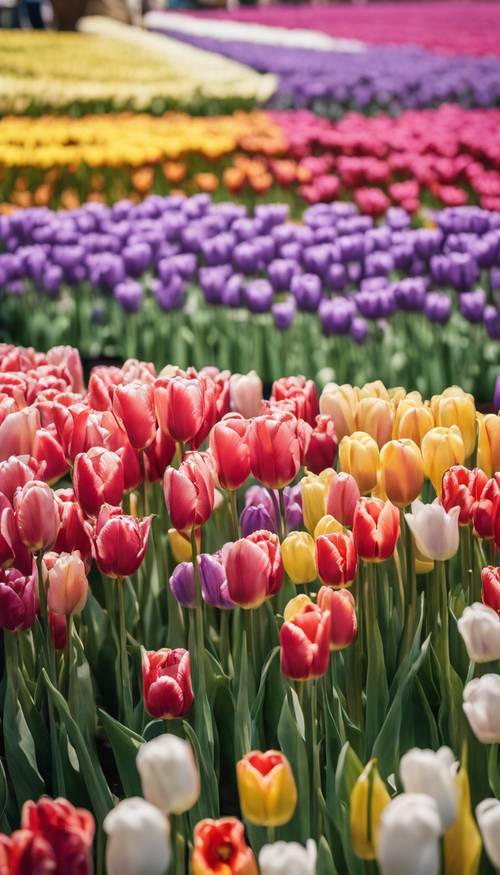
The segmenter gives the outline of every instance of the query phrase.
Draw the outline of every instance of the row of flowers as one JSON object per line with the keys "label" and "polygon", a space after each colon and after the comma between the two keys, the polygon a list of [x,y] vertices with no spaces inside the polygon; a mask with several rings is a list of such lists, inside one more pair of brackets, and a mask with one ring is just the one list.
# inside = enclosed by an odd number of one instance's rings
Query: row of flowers
{"label": "row of flowers", "polygon": [[159,119],[145,116],[92,117],[79,120],[47,118],[7,118],[0,121],[0,169],[4,202],[19,206],[44,205],[74,207],[86,199],[111,202],[131,194],[136,200],[152,192],[204,191],[244,199],[287,197],[295,209],[302,203],[328,202],[338,199],[353,200],[365,214],[381,215],[393,204],[418,214],[424,206],[456,206],[474,202],[487,209],[498,209],[500,200],[499,148],[500,110],[469,110],[446,104],[438,109],[404,113],[396,120],[385,114],[368,118],[353,112],[335,124],[308,112],[260,112],[210,119],[171,114]]}
{"label": "row of flowers", "polygon": [[[436,214],[436,225],[412,230],[408,213],[392,208],[380,225],[348,204],[317,205],[306,210],[302,226],[289,221],[285,204],[258,205],[251,214],[242,205],[212,202],[207,194],[189,198],[152,196],[136,206],[125,200],[110,207],[92,204],[71,212],[51,212],[46,209],[20,211],[0,218],[0,281],[5,339],[46,348],[71,338],[87,357],[102,354],[145,358],[159,364],[168,356],[179,364],[202,366],[209,358],[234,371],[255,367],[267,381],[278,377],[284,356],[289,368],[343,381],[354,373],[359,381],[373,377],[373,365],[360,348],[367,342],[380,354],[379,376],[433,391],[453,379],[455,366],[467,388],[476,388],[481,400],[490,399],[496,374],[496,344],[500,336],[499,302],[500,278],[500,214],[473,208],[450,209]],[[251,313],[242,338],[241,322]]]}
{"label": "row of flowers", "polygon": [[[108,875],[185,875],[257,875],[281,875],[293,865],[300,873],[358,872],[360,861],[377,860],[382,875],[438,875],[441,852],[448,872],[478,873],[483,832],[485,854],[498,866],[500,699],[500,570],[495,564],[500,541],[500,416],[477,416],[473,398],[454,385],[426,403],[419,394],[374,383],[360,387],[331,385],[319,398],[314,384],[301,376],[277,379],[266,402],[258,376],[167,368],[157,377],[149,364],[130,360],[121,368],[95,368],[85,390],[78,351],[64,346],[47,352],[4,346],[0,350],[1,422],[0,429],[0,623],[4,630],[6,681],[2,688],[6,802],[2,821],[15,830],[22,807],[21,831],[0,840],[0,860],[8,875],[45,871],[90,874],[94,819],[63,800],[31,802],[42,794],[89,800],[97,826],[97,871],[105,854]],[[220,814],[239,812],[244,823]]]}

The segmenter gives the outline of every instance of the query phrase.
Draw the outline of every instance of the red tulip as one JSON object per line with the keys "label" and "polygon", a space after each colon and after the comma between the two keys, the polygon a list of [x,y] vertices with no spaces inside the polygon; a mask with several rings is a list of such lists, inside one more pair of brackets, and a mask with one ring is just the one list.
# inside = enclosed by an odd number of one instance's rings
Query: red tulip
{"label": "red tulip", "polygon": [[69,468],[64,453],[60,444],[49,429],[44,428],[37,431],[34,440],[32,448],[32,454],[39,466],[40,475],[44,481],[50,484],[54,483],[66,474]]}
{"label": "red tulip", "polygon": [[36,460],[30,457],[26,461],[16,456],[11,456],[6,460],[0,462],[0,493],[4,494],[11,503],[14,495],[17,488],[23,486],[30,480],[37,479],[39,466]]}
{"label": "red tulip", "polygon": [[6,460],[11,456],[31,456],[35,435],[41,425],[39,412],[35,407],[31,406],[9,413],[0,424],[0,461]]}
{"label": "red tulip", "polygon": [[244,608],[254,608],[265,602],[268,592],[269,558],[259,545],[247,538],[243,538],[230,545],[227,551],[225,563],[226,576],[229,596],[234,603]]}
{"label": "red tulip", "polygon": [[500,501],[500,473],[497,472],[494,477],[489,479],[485,485],[478,501],[474,504],[472,513],[474,532],[484,539],[490,539],[494,538],[495,522]]}
{"label": "red tulip", "polygon": [[283,576],[283,565],[279,538],[276,534],[265,530],[259,530],[249,535],[247,540],[257,545],[264,553],[268,559],[267,582],[267,590],[266,595],[271,596],[277,593],[281,587]]}
{"label": "red tulip", "polygon": [[283,623],[279,633],[281,670],[285,676],[294,680],[307,680],[320,677],[326,673],[329,661],[331,619],[329,611],[324,611],[309,602],[305,607],[290,620]]}
{"label": "red tulip", "polygon": [[61,614],[57,614],[50,611],[48,613],[48,618],[54,647],[58,650],[63,650],[66,648],[67,640],[67,624],[66,617]]}
{"label": "red tulip", "polygon": [[172,461],[175,452],[176,446],[175,442],[171,436],[158,429],[154,440],[146,449],[144,453],[144,465],[146,478],[149,483],[161,481],[166,469]]}
{"label": "red tulip", "polygon": [[0,875],[53,875],[57,870],[57,862],[53,851],[49,843],[41,836],[36,835],[29,830],[17,830],[10,837],[0,836]]}
{"label": "red tulip", "polygon": [[17,527],[20,539],[25,546],[33,552],[46,549],[54,545],[60,526],[60,518],[58,502],[52,490],[47,484],[40,481],[33,480],[25,484],[22,488],[17,490],[14,496],[14,507]]}
{"label": "red tulip", "polygon": [[156,435],[156,423],[152,385],[137,381],[133,381],[124,385],[120,385],[115,388],[113,399],[113,412],[120,426],[126,433],[133,448],[137,450],[143,450],[151,444]]}
{"label": "red tulip", "polygon": [[231,374],[229,370],[220,371],[214,367],[205,367],[200,372],[199,376],[208,375],[213,380],[215,389],[215,399],[217,415],[219,419],[225,416],[230,410],[230,380]]}
{"label": "red tulip", "polygon": [[250,421],[247,438],[249,447],[251,472],[259,481],[269,488],[280,489],[292,482],[298,473],[301,463],[301,447],[297,430],[297,420],[288,414],[271,414],[257,417]]}
{"label": "red tulip", "polygon": [[355,578],[357,569],[357,554],[352,532],[348,531],[321,535],[316,540],[316,562],[319,576],[323,583],[336,587],[342,587],[349,586]]}
{"label": "red tulip", "polygon": [[38,595],[38,578],[36,562],[32,560],[31,571],[29,575],[25,575],[15,567],[0,571],[0,627],[12,631],[31,628],[39,608]]}
{"label": "red tulip", "polygon": [[152,516],[148,516],[140,520],[134,517],[124,515],[122,509],[105,504],[98,515],[95,528],[94,553],[99,570],[108,577],[121,578],[129,576],[135,573],[141,564],[146,552]]}
{"label": "red tulip", "polygon": [[87,391],[87,399],[88,403],[93,410],[100,411],[112,411],[112,396],[114,388],[118,383],[109,382],[100,375],[99,369],[95,369],[91,374],[89,379]]}
{"label": "red tulip", "polygon": [[314,427],[319,410],[318,399],[315,385],[312,380],[306,380],[304,376],[296,377],[285,377],[275,381],[272,388],[271,402],[279,402],[286,401],[291,405],[288,409],[292,410],[297,419],[303,419]]}
{"label": "red tulip", "polygon": [[354,540],[359,556],[366,561],[380,562],[389,558],[393,555],[400,531],[400,517],[398,509],[389,501],[384,502],[378,499],[362,497],[357,504],[353,521],[353,532]]}
{"label": "red tulip", "polygon": [[250,473],[250,458],[246,438],[248,427],[248,421],[238,414],[228,414],[219,422],[214,425],[210,433],[210,450],[214,460],[218,483],[223,488],[231,490],[237,490],[244,484]]}
{"label": "red tulip", "polygon": [[209,458],[206,453],[194,452],[188,452],[178,470],[171,467],[167,468],[164,478],[164,492],[165,502],[174,527],[180,530],[189,529],[195,526],[199,526],[207,521],[213,510],[215,499],[215,493],[214,480]]}
{"label": "red tulip", "polygon": [[103,504],[117,505],[121,502],[124,491],[124,471],[122,462],[119,456],[115,453],[102,447],[93,447],[88,452],[79,454],[75,459],[73,475],[73,484],[76,497],[84,513],[89,516],[96,516]]}
{"label": "red tulip", "polygon": [[166,378],[159,378],[156,382],[154,392],[156,414],[161,430],[171,435],[174,440],[184,444],[190,442],[193,448],[200,446],[215,422],[217,415],[215,386],[212,379],[205,374],[194,377],[177,376]]}
{"label": "red tulip", "polygon": [[456,506],[460,507],[459,524],[468,525],[472,520],[474,506],[480,500],[481,494],[488,481],[487,475],[479,468],[475,468],[471,471],[460,465],[454,465],[443,474],[442,486],[441,503],[447,511]]}
{"label": "red tulip", "polygon": [[[27,830],[35,837],[45,840],[52,850],[56,863],[55,874],[60,875],[91,875],[92,871],[91,851],[94,833],[94,820],[89,811],[76,808],[64,799],[53,800],[47,797],[41,797],[38,803],[28,801],[23,805],[21,826],[23,830]],[[50,871],[41,869],[44,874]],[[35,870],[29,870],[32,875]]]}
{"label": "red tulip", "polygon": [[79,350],[70,346],[58,346],[50,349],[47,353],[47,361],[50,365],[63,366],[70,376],[72,389],[76,393],[82,393],[84,389],[82,365]]}
{"label": "red tulip", "polygon": [[488,566],[481,571],[482,587],[482,600],[484,604],[496,611],[500,614],[500,567]]}
{"label": "red tulip", "polygon": [[323,586],[319,591],[317,598],[318,607],[323,611],[329,611],[331,620],[330,633],[330,649],[335,650],[341,650],[348,646],[355,640],[357,633],[357,622],[355,601],[351,593],[347,590],[335,590],[328,586]]}
{"label": "red tulip", "polygon": [[333,467],[335,463],[337,453],[338,443],[333,419],[327,415],[320,415],[316,417],[316,423],[312,431],[309,444],[305,458],[305,464],[308,469],[317,475],[327,468]]}
{"label": "red tulip", "polygon": [[74,493],[71,489],[64,490],[60,489],[55,492],[59,505],[61,524],[53,549],[57,553],[71,553],[78,550],[88,569],[92,555],[92,541],[86,528],[82,511]]}
{"label": "red tulip", "polygon": [[190,656],[188,651],[182,648],[172,649],[164,648],[158,651],[143,651],[143,659],[142,668],[144,695],[144,704],[146,711],[153,717],[163,719],[181,718],[191,710],[194,697],[191,683],[190,666]]}
{"label": "red tulip", "polygon": [[98,415],[91,410],[85,402],[72,403],[68,405],[62,403],[61,396],[54,403],[53,410],[54,422],[59,440],[66,458],[72,463],[77,455],[86,452],[94,446],[101,446],[103,442],[103,433],[101,429]]}
{"label": "red tulip", "polygon": [[331,515],[343,525],[352,527],[355,508],[360,497],[360,492],[358,484],[353,476],[345,472],[341,472],[336,476],[331,479],[326,501],[326,513]]}
{"label": "red tulip", "polygon": [[[143,482],[143,473],[141,461],[141,454],[133,448],[128,438],[126,433],[119,425],[112,413],[108,412],[104,412],[101,416],[101,425],[105,433],[104,440],[104,445],[108,450],[112,450],[122,461],[124,476],[124,488],[128,492],[137,488]],[[144,452],[145,455],[149,447]]]}

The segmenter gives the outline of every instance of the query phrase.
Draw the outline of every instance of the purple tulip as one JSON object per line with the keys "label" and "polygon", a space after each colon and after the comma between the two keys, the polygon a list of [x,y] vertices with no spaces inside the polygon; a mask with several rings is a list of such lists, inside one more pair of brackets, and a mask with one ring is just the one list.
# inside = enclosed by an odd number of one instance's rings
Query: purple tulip
{"label": "purple tulip", "polygon": [[500,340],[500,311],[494,306],[487,306],[484,310],[484,320],[489,337],[493,340]]}
{"label": "purple tulip", "polygon": [[289,290],[291,282],[294,276],[300,272],[300,266],[293,259],[280,259],[272,260],[268,266],[268,277],[273,287],[276,292]]}
{"label": "purple tulip", "polygon": [[194,571],[192,562],[182,562],[176,566],[170,578],[169,582],[172,593],[181,606],[187,608],[195,608],[195,586]]}
{"label": "purple tulip", "polygon": [[303,311],[312,312],[316,311],[320,302],[322,294],[321,282],[318,276],[309,273],[296,276],[292,279],[290,289],[295,298],[299,310]]}
{"label": "purple tulip", "polygon": [[271,308],[275,326],[280,331],[285,331],[289,329],[293,323],[296,315],[296,306],[293,298],[290,297],[286,300],[273,304]]}
{"label": "purple tulip", "polygon": [[452,305],[450,297],[445,292],[428,292],[424,304],[424,311],[429,320],[436,323],[444,325],[449,321],[451,315]]}
{"label": "purple tulip", "polygon": [[277,533],[277,528],[274,510],[270,511],[263,503],[251,504],[245,507],[240,516],[240,526],[242,537],[246,537],[256,531],[263,529],[272,532]]}
{"label": "purple tulip", "polygon": [[184,283],[179,275],[173,274],[167,283],[160,280],[151,280],[151,287],[156,300],[161,308],[167,311],[182,309],[184,302]]}
{"label": "purple tulip", "polygon": [[273,289],[271,285],[267,280],[262,279],[251,282],[244,288],[243,293],[244,302],[250,311],[254,313],[261,313],[269,311],[271,307],[273,299]]}
{"label": "purple tulip", "polygon": [[132,277],[136,278],[142,275],[150,265],[152,258],[152,251],[150,246],[145,242],[138,242],[134,244],[126,247],[122,250],[122,255],[127,273]]}
{"label": "purple tulip", "polygon": [[143,293],[143,288],[139,283],[131,279],[126,279],[115,287],[113,291],[114,298],[127,313],[135,313],[140,309]]}
{"label": "purple tulip", "polygon": [[299,483],[298,485],[285,487],[283,491],[286,517],[288,531],[296,530],[300,528],[303,524],[302,498],[301,487]]}
{"label": "purple tulip", "polygon": [[470,292],[465,292],[460,295],[460,311],[466,320],[472,323],[478,323],[483,321],[485,311],[486,297],[485,293],[483,289],[478,288]]}
{"label": "purple tulip", "polygon": [[199,568],[201,588],[203,598],[206,603],[214,607],[225,610],[233,609],[235,606],[229,595],[224,563],[225,559],[225,553],[231,544],[227,544],[219,551],[213,555],[204,553],[199,556]]}

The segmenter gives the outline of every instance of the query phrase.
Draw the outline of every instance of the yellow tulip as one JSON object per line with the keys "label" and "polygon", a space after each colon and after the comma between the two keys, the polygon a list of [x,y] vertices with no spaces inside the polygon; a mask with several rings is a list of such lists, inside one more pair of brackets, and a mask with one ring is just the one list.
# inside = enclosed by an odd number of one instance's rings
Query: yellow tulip
{"label": "yellow tulip", "polygon": [[356,429],[367,433],[376,440],[379,449],[392,437],[393,423],[393,407],[390,401],[377,397],[364,397],[358,402],[355,419],[356,425]]}
{"label": "yellow tulip", "polygon": [[430,430],[423,438],[421,448],[425,474],[431,481],[437,496],[441,495],[443,474],[454,465],[464,465],[465,451],[464,444],[460,430],[455,424],[449,428],[437,427]]}
{"label": "yellow tulip", "polygon": [[326,469],[318,475],[311,473],[306,474],[301,481],[302,504],[304,521],[305,526],[310,533],[314,532],[317,522],[326,514],[326,500],[331,480],[337,475],[333,469]]}
{"label": "yellow tulip", "polygon": [[281,553],[285,572],[293,584],[305,584],[314,581],[317,577],[317,572],[315,558],[315,543],[313,538],[309,533],[305,532],[293,531],[286,537],[281,546]]}
{"label": "yellow tulip", "polygon": [[420,447],[424,435],[435,426],[434,418],[431,408],[421,403],[415,403],[405,398],[398,405],[394,416],[393,435],[393,439],[400,439],[405,438],[413,440]]}
{"label": "yellow tulip", "polygon": [[455,777],[458,797],[458,815],[456,821],[446,832],[444,836],[444,875],[476,875],[479,867],[482,844],[480,834],[471,810],[470,788],[466,766],[462,766]]}
{"label": "yellow tulip", "polygon": [[[382,380],[377,380],[375,381],[366,383],[364,386],[359,389],[359,399],[368,398],[378,398],[386,400],[389,400],[391,390],[388,390]],[[397,389],[393,391],[398,391]]]}
{"label": "yellow tulip", "polygon": [[481,417],[479,423],[478,442],[477,465],[484,470],[488,477],[492,477],[495,472],[500,470],[500,416],[492,413]]}
{"label": "yellow tulip", "polygon": [[388,441],[380,451],[380,473],[379,484],[385,495],[391,502],[399,507],[404,507],[416,499],[422,490],[424,481],[424,473],[422,455],[420,449],[414,441],[406,439]]}
{"label": "yellow tulip", "polygon": [[354,477],[362,494],[370,493],[377,483],[377,473],[379,465],[379,451],[377,443],[370,435],[364,432],[356,431],[352,435],[344,437],[340,443],[339,450],[339,457],[341,469]]}
{"label": "yellow tulip", "polygon": [[355,412],[358,400],[356,391],[350,384],[338,385],[334,383],[328,383],[324,388],[319,401],[320,413],[325,415],[329,415],[334,421],[337,436],[340,442],[345,435],[349,435],[355,430]]}
{"label": "yellow tulip", "polygon": [[388,388],[388,395],[393,404],[397,406],[403,399],[405,399],[407,394],[405,388],[400,386],[396,387]]}
{"label": "yellow tulip", "polygon": [[320,519],[317,524],[314,531],[314,540],[323,535],[344,532],[344,526],[334,517],[330,514],[327,514]]}
{"label": "yellow tulip", "polygon": [[265,752],[254,751],[247,754],[236,765],[239,796],[243,818],[250,823],[272,827],[284,825],[292,818],[297,804],[297,789],[292,770],[288,761],[281,752],[272,750]]}
{"label": "yellow tulip", "polygon": [[298,614],[302,612],[307,605],[312,603],[310,598],[304,593],[302,593],[291,599],[285,607],[283,615],[285,622],[289,622]]}
{"label": "yellow tulip", "polygon": [[172,553],[176,563],[192,561],[192,551],[190,539],[174,528],[168,530],[168,538]]}
{"label": "yellow tulip", "polygon": [[443,427],[458,426],[463,438],[466,458],[470,457],[474,450],[476,441],[476,410],[473,395],[461,394],[452,395],[443,393],[437,401],[433,399],[435,414],[436,425]]}
{"label": "yellow tulip", "polygon": [[376,760],[372,758],[353,786],[350,799],[350,825],[353,850],[358,857],[365,860],[372,860],[376,858],[379,826],[381,815],[384,809],[390,803],[390,797],[376,767]]}

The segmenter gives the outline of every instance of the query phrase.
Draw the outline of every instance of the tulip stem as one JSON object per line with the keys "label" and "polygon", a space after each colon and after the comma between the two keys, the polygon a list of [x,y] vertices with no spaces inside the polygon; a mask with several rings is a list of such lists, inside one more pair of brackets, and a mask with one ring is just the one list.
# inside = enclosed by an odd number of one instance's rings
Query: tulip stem
{"label": "tulip stem", "polygon": [[183,819],[182,815],[170,814],[171,840],[173,858],[173,865],[170,870],[173,875],[185,875],[185,846],[183,824]]}
{"label": "tulip stem", "polygon": [[281,527],[282,541],[286,538],[288,534],[288,530],[286,510],[284,494],[284,490],[280,488],[279,493],[279,501],[280,511]]}
{"label": "tulip stem", "polygon": [[220,654],[221,664],[226,675],[229,675],[229,638],[228,611],[223,609],[220,612]]}
{"label": "tulip stem", "polygon": [[231,517],[233,532],[233,537],[236,542],[240,537],[240,533],[238,520],[237,507],[237,494],[235,490],[228,490],[229,494],[229,501]]}
{"label": "tulip stem", "polygon": [[409,652],[415,633],[417,618],[417,595],[415,561],[413,539],[412,533],[405,518],[403,510],[401,513],[401,531],[403,535],[405,552],[406,578],[405,621],[402,644],[402,656],[404,656]]}
{"label": "tulip stem", "polygon": [[191,547],[195,584],[195,625],[197,648],[198,652],[197,654],[199,665],[199,674],[200,688],[205,690],[205,664],[204,641],[204,628],[202,598],[200,577],[199,572],[198,558],[195,527],[191,528]]}
{"label": "tulip stem", "polygon": [[267,829],[267,840],[268,844],[272,844],[275,843],[276,839],[276,828],[273,826],[268,826]]}
{"label": "tulip stem", "polygon": [[122,699],[122,719],[127,727],[132,728],[133,722],[133,707],[130,682],[130,678],[127,647],[127,638],[125,608],[125,595],[124,591],[125,585],[124,578],[117,578],[118,598],[119,630],[120,663],[121,673]]}
{"label": "tulip stem", "polygon": [[321,776],[319,752],[317,737],[317,683],[314,678],[303,683],[304,689],[304,703],[305,733],[309,767],[310,797],[310,835],[318,841],[320,832],[318,804],[318,795],[321,789]]}

